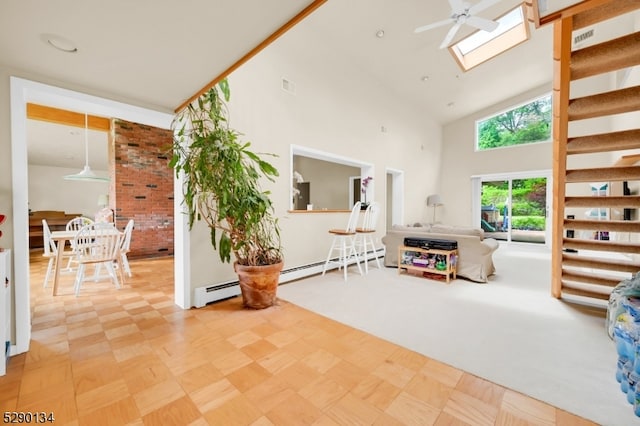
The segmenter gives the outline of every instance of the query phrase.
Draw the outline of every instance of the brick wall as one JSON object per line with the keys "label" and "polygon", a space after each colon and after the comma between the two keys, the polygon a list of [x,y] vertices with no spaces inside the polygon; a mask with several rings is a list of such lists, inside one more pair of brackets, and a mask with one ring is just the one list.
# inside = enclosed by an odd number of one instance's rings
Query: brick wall
{"label": "brick wall", "polygon": [[112,209],[115,207],[116,226],[123,230],[130,218],[134,220],[129,258],[164,256],[173,255],[174,222],[173,211],[173,172],[168,166],[167,148],[172,144],[172,131],[114,119],[113,124],[113,141],[110,148],[114,150],[111,158],[115,158],[115,166],[111,165],[111,182],[109,202]]}

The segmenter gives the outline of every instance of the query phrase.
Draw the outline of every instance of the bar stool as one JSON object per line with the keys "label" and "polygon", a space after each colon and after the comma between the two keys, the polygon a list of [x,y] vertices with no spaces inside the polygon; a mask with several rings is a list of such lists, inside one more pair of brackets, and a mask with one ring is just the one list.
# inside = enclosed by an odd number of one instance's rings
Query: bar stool
{"label": "bar stool", "polygon": [[[353,207],[347,225],[346,229],[332,229],[328,232],[334,236],[323,270],[323,277],[327,269],[330,264],[337,264],[339,269],[343,268],[345,282],[347,279],[347,268],[349,263],[354,259],[356,263],[359,271],[362,276],[362,270],[360,266],[359,259],[355,244],[355,240],[358,217],[361,207],[361,202],[357,201]],[[335,251],[338,257],[334,259],[331,258]]]}
{"label": "bar stool", "polygon": [[374,201],[370,203],[366,210],[364,215],[362,227],[356,228],[356,248],[358,252],[362,257],[365,269],[365,274],[368,274],[368,250],[371,249],[375,259],[378,269],[381,269],[380,262],[376,252],[373,235],[376,231],[376,226],[380,210],[380,204]]}

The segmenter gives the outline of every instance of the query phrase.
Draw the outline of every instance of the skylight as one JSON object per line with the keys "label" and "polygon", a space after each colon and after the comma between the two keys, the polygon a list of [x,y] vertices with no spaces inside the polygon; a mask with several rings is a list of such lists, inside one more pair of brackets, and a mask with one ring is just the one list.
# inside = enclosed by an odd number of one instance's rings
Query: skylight
{"label": "skylight", "polygon": [[524,5],[520,5],[495,20],[499,25],[494,31],[490,32],[480,30],[475,32],[449,47],[450,51],[462,69],[466,71],[529,39],[529,28],[525,19]]}

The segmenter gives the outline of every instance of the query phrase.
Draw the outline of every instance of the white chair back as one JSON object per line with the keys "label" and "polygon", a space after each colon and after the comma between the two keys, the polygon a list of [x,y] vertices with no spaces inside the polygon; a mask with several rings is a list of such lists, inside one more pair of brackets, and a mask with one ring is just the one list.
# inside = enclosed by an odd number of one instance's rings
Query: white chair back
{"label": "white chair back", "polygon": [[89,263],[113,261],[117,260],[119,254],[121,234],[112,223],[93,223],[84,226],[77,232],[74,238],[77,258],[80,263]]}
{"label": "white chair back", "polygon": [[363,220],[362,230],[367,231],[375,231],[377,224],[378,219],[380,212],[380,204],[375,201],[370,203],[365,212]]}
{"label": "white chair back", "polygon": [[361,202],[359,201],[354,204],[354,205],[350,214],[347,226],[345,230],[349,233],[355,233],[356,231],[359,215],[359,214],[361,210]]}
{"label": "white chair back", "polygon": [[130,219],[127,224],[124,230],[123,235],[121,242],[121,251],[126,252],[130,251],[130,246],[131,236],[134,225],[134,220]]}
{"label": "white chair back", "polygon": [[51,238],[51,231],[46,220],[47,219],[42,219],[43,231],[44,255],[45,257],[54,256],[57,254],[57,247],[55,243]]}
{"label": "white chair back", "polygon": [[83,226],[93,223],[93,222],[94,221],[89,218],[81,216],[79,216],[70,220],[66,225],[66,230],[69,231],[76,231],[80,230]]}

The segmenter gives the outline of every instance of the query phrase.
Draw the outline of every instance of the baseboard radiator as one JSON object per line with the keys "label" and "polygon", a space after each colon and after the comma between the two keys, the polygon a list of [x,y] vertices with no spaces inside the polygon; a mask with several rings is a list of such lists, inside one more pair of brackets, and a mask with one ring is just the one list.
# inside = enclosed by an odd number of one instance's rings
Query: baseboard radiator
{"label": "baseboard radiator", "polygon": [[[238,279],[212,285],[199,287],[194,290],[194,301],[193,305],[197,308],[203,307],[207,304],[237,296],[241,293]],[[322,261],[282,270],[280,276],[279,285],[303,278],[322,273],[325,262]],[[375,250],[367,252],[367,260],[373,260],[378,257],[382,262],[384,257],[385,251],[384,247]],[[336,264],[331,264],[328,268],[328,270],[337,268]],[[353,260],[350,264],[356,263]]]}

